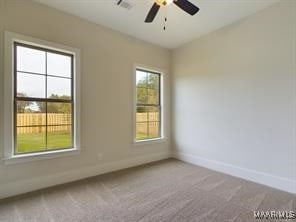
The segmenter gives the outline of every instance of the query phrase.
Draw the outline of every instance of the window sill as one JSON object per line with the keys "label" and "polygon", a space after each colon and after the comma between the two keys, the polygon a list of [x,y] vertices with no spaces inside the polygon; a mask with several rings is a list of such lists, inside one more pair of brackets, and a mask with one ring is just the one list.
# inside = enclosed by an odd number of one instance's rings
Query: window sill
{"label": "window sill", "polygon": [[154,139],[139,140],[135,140],[134,143],[134,145],[142,145],[156,143],[163,143],[167,141],[167,139],[165,138],[156,138]]}
{"label": "window sill", "polygon": [[49,159],[57,158],[62,157],[76,155],[80,153],[80,149],[75,148],[71,148],[73,149],[60,150],[45,152],[40,153],[24,154],[18,155],[14,155],[8,158],[4,158],[3,160],[6,165],[12,164],[23,163],[34,161]]}

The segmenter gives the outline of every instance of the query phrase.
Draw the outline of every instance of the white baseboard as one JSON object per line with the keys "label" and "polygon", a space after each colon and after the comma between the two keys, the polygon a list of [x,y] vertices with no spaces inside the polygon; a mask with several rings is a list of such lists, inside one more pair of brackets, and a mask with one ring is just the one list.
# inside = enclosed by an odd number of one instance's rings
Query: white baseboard
{"label": "white baseboard", "polygon": [[288,192],[296,194],[296,180],[293,180],[276,176],[269,174],[248,169],[239,167],[233,165],[215,161],[202,158],[195,156],[191,154],[177,152],[173,154],[174,158],[190,163],[204,167],[210,169],[234,176],[261,184],[278,189]]}
{"label": "white baseboard", "polygon": [[0,185],[0,199],[9,197],[33,191],[53,186],[70,182],[94,176],[118,170],[140,165],[151,162],[169,158],[171,157],[171,152],[164,152],[142,156],[134,158],[117,161],[85,167],[78,169],[73,170],[36,178],[31,178],[29,179]]}

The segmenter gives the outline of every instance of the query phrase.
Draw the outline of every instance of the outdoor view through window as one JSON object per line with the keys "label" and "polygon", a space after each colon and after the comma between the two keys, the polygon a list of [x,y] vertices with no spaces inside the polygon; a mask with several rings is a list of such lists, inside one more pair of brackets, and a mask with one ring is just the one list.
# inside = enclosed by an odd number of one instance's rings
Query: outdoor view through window
{"label": "outdoor view through window", "polygon": [[141,69],[137,69],[136,72],[136,133],[136,140],[141,140],[152,139],[161,137],[161,84],[160,73],[153,72]]}
{"label": "outdoor view through window", "polygon": [[60,52],[49,49],[32,46],[19,43],[14,43],[14,80],[15,88],[14,92],[15,134],[15,154],[20,154],[70,148],[73,147],[73,104],[73,55]]}

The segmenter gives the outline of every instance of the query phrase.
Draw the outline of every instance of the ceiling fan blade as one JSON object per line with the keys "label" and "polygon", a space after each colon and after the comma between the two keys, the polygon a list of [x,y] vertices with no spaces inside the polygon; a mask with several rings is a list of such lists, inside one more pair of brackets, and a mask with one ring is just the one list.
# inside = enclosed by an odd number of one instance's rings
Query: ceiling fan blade
{"label": "ceiling fan blade", "polygon": [[195,15],[199,10],[199,8],[187,0],[174,0],[174,3],[180,8],[186,12],[191,15]]}
{"label": "ceiling fan blade", "polygon": [[154,3],[149,12],[145,20],[146,23],[151,23],[154,19],[156,15],[159,10],[160,6],[158,4]]}

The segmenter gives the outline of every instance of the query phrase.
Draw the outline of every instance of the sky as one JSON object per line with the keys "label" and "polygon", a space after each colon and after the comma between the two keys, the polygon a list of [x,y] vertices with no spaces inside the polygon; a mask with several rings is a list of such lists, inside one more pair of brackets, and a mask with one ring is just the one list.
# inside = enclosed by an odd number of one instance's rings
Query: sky
{"label": "sky", "polygon": [[[71,96],[71,57],[69,56],[53,53],[21,46],[17,46],[17,93],[24,93],[27,97],[42,98],[49,97],[53,94],[61,96]],[[37,105],[34,102],[30,107],[30,108],[37,111],[38,109]]]}

